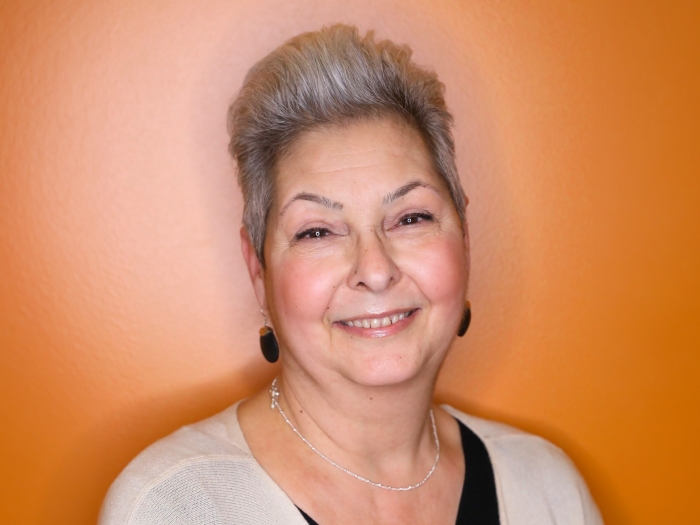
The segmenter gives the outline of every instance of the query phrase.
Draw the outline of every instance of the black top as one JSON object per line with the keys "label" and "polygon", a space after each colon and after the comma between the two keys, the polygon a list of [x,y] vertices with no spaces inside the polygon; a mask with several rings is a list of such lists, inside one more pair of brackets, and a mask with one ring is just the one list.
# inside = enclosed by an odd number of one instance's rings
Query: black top
{"label": "black top", "polygon": [[[457,517],[455,525],[499,525],[498,504],[493,469],[485,446],[481,439],[458,420],[465,462],[465,474]],[[302,515],[310,525],[319,525],[301,509],[299,509]]]}

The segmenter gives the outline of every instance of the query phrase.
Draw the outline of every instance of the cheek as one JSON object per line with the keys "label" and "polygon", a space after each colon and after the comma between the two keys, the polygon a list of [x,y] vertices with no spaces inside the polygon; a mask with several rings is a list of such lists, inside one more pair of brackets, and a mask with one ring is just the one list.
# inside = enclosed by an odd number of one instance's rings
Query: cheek
{"label": "cheek", "polygon": [[449,237],[437,237],[421,246],[407,251],[402,256],[401,264],[402,270],[412,278],[429,301],[433,307],[443,307],[449,310],[462,311],[468,273],[468,263],[465,255],[463,242],[461,237],[451,236]]}
{"label": "cheek", "polygon": [[274,290],[273,297],[269,298],[275,306],[279,323],[283,324],[292,323],[295,330],[303,330],[306,323],[313,322],[317,323],[319,318],[323,317],[328,307],[340,281],[339,268],[337,264],[332,264],[332,257],[328,260],[308,259],[296,257],[276,262],[270,290]]}

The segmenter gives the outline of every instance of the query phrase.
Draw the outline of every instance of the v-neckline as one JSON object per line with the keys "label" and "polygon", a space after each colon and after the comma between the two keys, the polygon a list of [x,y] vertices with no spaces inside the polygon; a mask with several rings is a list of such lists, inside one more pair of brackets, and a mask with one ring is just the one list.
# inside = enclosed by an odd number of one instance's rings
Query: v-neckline
{"label": "v-neckline", "polygon": [[[500,525],[500,520],[498,510],[498,504],[494,472],[488,452],[482,440],[461,421],[457,420],[459,426],[465,463],[465,472],[457,517],[455,525]],[[301,508],[297,507],[299,511],[309,525],[320,525],[307,514]]]}

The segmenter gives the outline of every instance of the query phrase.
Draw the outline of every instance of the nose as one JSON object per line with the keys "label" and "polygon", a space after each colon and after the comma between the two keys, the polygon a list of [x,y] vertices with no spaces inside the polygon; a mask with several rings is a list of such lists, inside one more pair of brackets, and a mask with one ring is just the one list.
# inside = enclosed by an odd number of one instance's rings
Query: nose
{"label": "nose", "polygon": [[381,292],[399,280],[400,273],[391,255],[385,240],[374,231],[370,231],[360,236],[355,246],[354,261],[354,266],[349,277],[349,286],[354,289],[364,289],[376,292]]}

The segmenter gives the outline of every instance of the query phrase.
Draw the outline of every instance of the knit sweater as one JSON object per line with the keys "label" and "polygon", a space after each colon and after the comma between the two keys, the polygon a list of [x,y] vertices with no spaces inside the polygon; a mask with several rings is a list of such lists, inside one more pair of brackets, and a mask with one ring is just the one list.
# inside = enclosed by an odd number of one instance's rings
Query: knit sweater
{"label": "knit sweater", "polygon": [[[255,460],[245,440],[238,422],[236,404],[211,418],[186,426],[148,447],[127,466],[110,488],[102,507],[98,525],[308,525],[296,506]],[[471,429],[484,442],[493,466],[498,500],[500,523],[506,525],[602,525],[602,520],[585,484],[572,462],[560,449],[543,439],[502,424],[470,416],[446,405],[444,409]]]}

